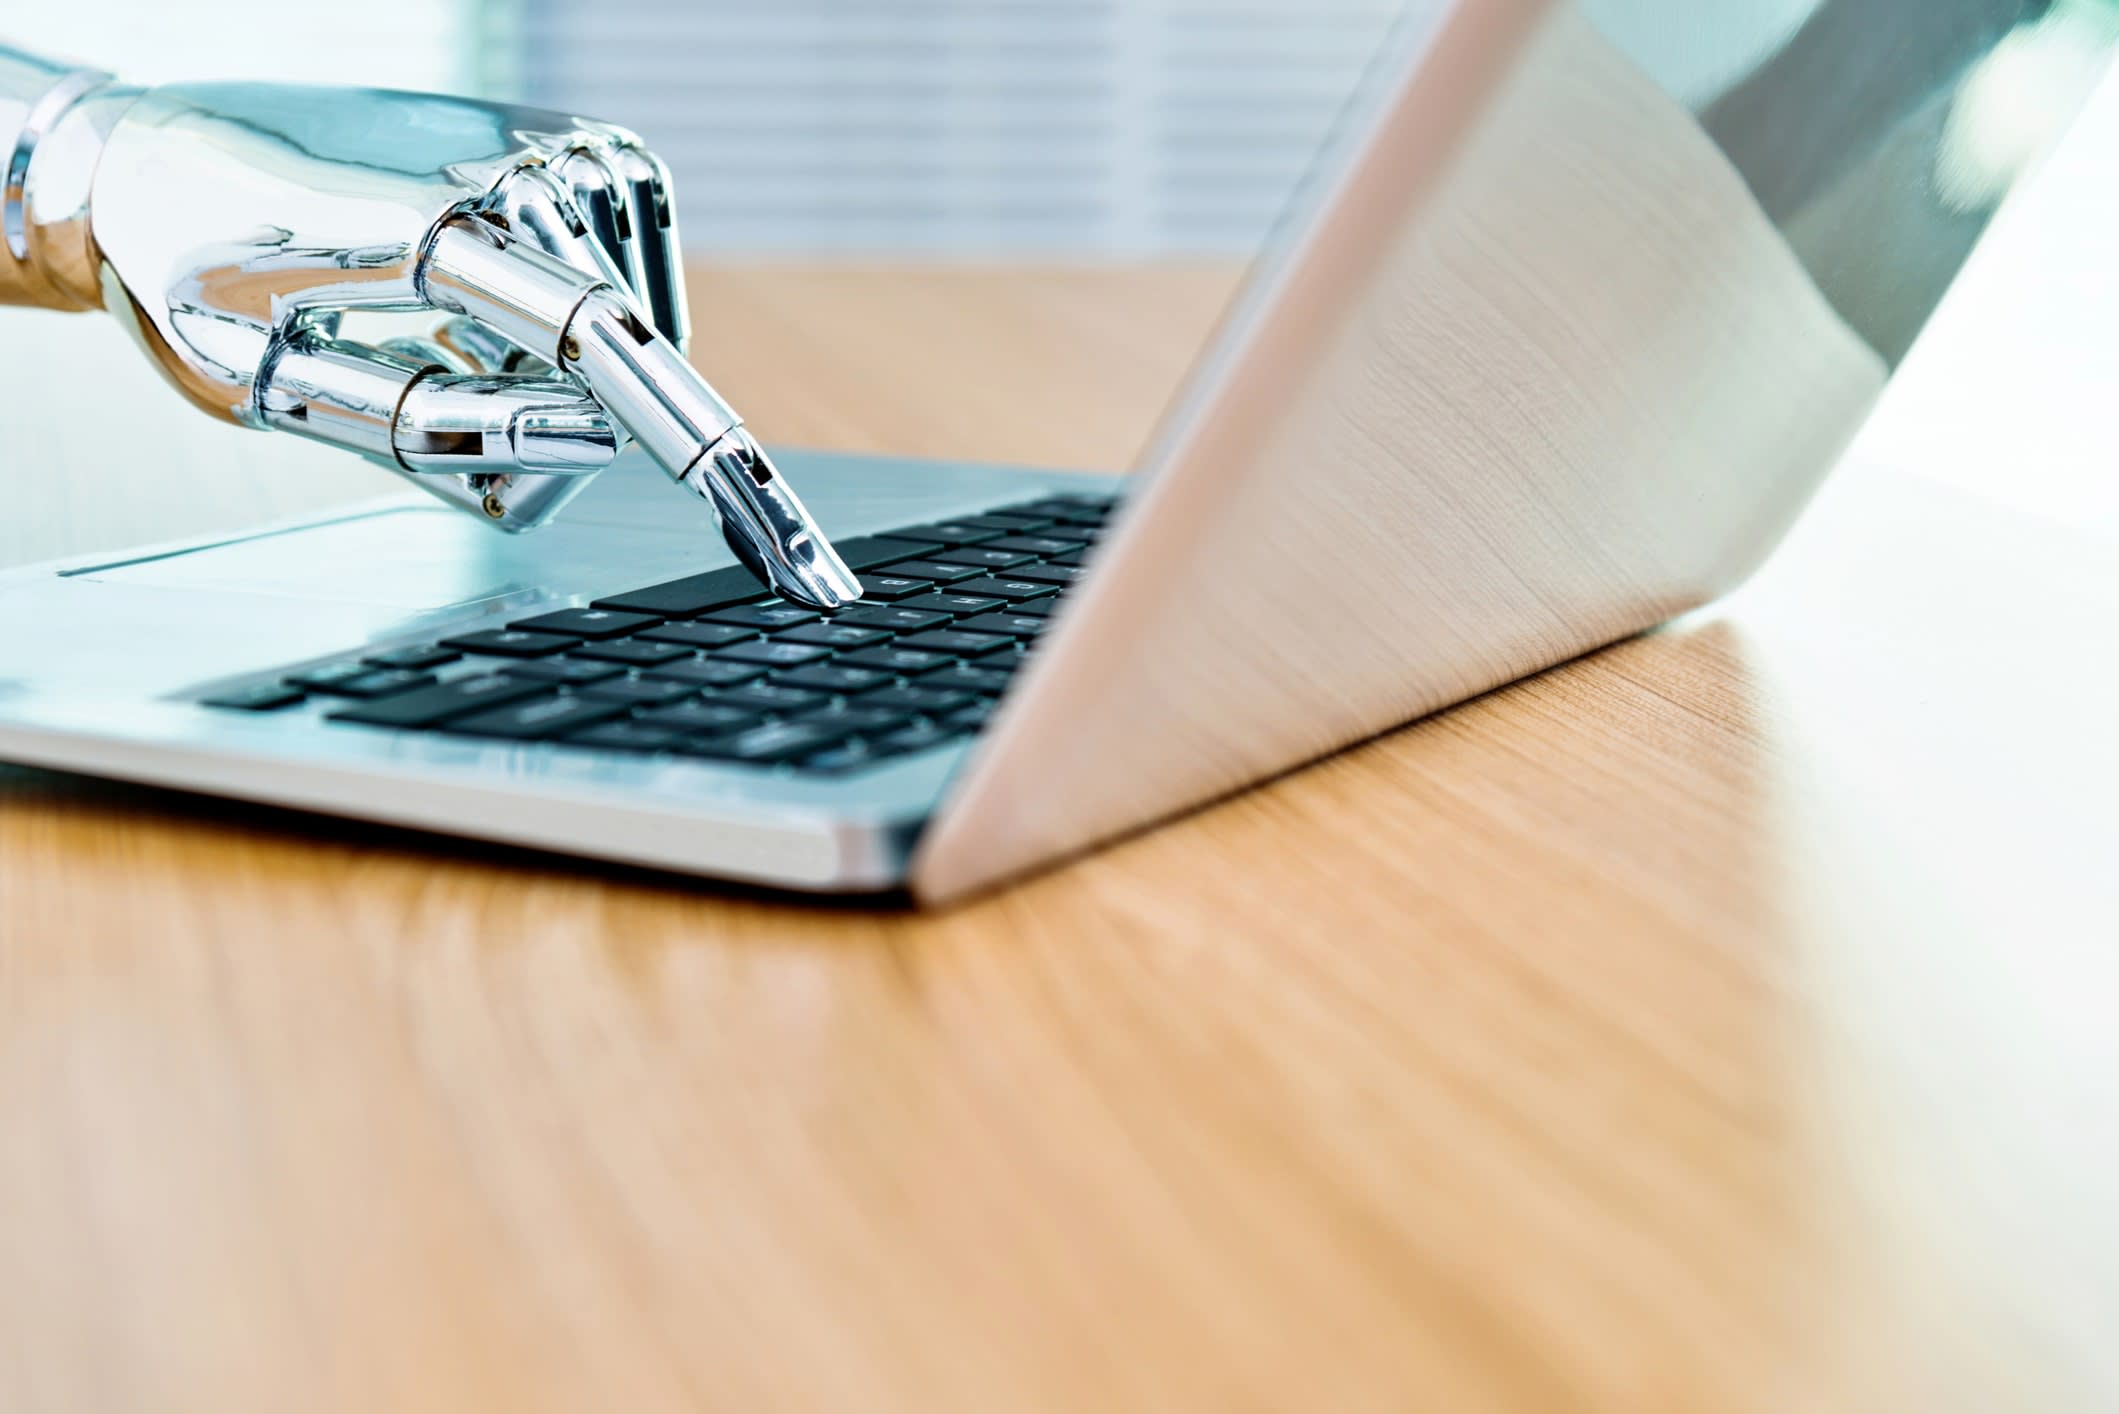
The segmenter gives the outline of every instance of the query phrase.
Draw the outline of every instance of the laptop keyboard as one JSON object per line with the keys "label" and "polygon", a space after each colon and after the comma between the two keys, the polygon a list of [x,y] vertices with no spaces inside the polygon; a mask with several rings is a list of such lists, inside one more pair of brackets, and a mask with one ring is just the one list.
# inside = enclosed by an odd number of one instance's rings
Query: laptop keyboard
{"label": "laptop keyboard", "polygon": [[1043,632],[1117,504],[1114,498],[1065,495],[1007,505],[979,515],[906,527],[836,545],[865,588],[863,602],[828,616],[770,596],[741,566],[707,572],[527,618],[300,671],[204,699],[205,706],[269,714],[323,700],[329,721],[354,729],[392,729],[640,754],[667,754],[743,766],[840,776],[960,742],[979,731]]}

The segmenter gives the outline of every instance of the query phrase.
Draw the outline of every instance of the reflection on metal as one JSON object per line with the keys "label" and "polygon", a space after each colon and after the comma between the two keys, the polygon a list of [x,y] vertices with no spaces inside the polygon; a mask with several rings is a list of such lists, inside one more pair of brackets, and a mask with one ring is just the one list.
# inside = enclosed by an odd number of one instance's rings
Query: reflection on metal
{"label": "reflection on metal", "polygon": [[[1787,531],[1880,397],[1897,353],[1934,307],[1985,221],[1941,196],[1944,122],[2027,14],[1996,16],[1957,0],[1816,6],[1745,35],[1760,48],[1654,72],[1609,13],[1622,1],[1477,0],[1408,30],[1319,176],[1316,201],[1274,246],[1144,462],[1145,483],[1100,549],[1097,566],[982,742],[921,844],[912,885],[923,898],[951,898],[1661,623],[1717,598],[1758,567]],[[1668,28],[1711,46],[1721,9],[1695,0],[1654,0]],[[1897,55],[1908,71],[1856,82]],[[1873,228],[1878,210],[1904,215],[1895,229]]]}
{"label": "reflection on metal", "polygon": [[1583,8],[1612,42],[1700,118],[1842,316],[1889,363],[1900,362],[1956,277],[2010,186],[2073,116],[2111,52],[2115,29],[2109,0],[1802,0],[1737,5],[1725,23],[1720,9],[1683,0],[1584,0]]}

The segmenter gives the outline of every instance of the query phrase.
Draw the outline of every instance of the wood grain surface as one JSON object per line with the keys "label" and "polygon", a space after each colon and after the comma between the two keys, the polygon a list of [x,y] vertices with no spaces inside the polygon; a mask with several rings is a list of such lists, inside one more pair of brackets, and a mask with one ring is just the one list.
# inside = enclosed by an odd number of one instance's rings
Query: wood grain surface
{"label": "wood grain surface", "polygon": [[[2119,1406],[2114,984],[2115,583],[2106,546],[1857,460],[1759,582],[1713,613],[1506,690],[997,896],[933,917],[836,909],[234,805],[0,768],[0,1410],[31,1411],[1130,1410],[2053,1410]],[[1122,463],[1229,289],[1226,272],[758,271],[701,276],[702,359],[762,430],[783,440],[1060,464]],[[59,518],[37,532],[51,554],[103,531]]]}

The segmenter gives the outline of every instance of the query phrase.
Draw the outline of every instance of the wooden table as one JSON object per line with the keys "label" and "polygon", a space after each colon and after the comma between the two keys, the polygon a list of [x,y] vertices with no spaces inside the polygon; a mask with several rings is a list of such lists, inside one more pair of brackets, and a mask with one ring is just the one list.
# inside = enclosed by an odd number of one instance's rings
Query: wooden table
{"label": "wooden table", "polygon": [[[1760,582],[1716,613],[1516,687],[999,896],[932,918],[835,909],[52,775],[0,772],[0,1410],[30,1411],[729,1410],[2047,1410],[2119,1404],[2119,1045],[2113,1026],[2118,596],[2110,547],[1857,462]],[[1122,464],[1229,287],[1225,271],[1080,273],[745,272],[703,278],[704,356],[758,425],[787,440],[1036,461]],[[239,518],[251,489],[235,476],[194,505]],[[60,516],[45,554],[109,531]]]}

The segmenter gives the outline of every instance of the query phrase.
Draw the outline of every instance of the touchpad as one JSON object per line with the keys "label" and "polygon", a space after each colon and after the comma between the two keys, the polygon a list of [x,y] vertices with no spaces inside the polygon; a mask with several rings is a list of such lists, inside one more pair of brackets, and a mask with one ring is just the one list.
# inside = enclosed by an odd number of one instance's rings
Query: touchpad
{"label": "touchpad", "polygon": [[216,591],[416,610],[442,609],[532,591],[598,593],[665,580],[733,563],[710,522],[679,531],[563,523],[527,535],[508,537],[449,509],[411,506],[70,572],[73,577],[131,585]]}

